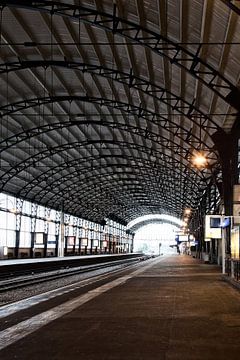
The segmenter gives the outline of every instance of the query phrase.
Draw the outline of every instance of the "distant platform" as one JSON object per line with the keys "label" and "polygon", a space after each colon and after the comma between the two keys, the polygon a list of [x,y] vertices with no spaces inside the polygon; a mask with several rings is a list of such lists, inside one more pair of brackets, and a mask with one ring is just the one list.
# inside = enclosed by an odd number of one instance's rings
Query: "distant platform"
{"label": "distant platform", "polygon": [[0,266],[16,265],[25,264],[43,263],[47,262],[66,261],[82,260],[102,258],[117,257],[131,257],[140,256],[144,254],[136,253],[121,253],[119,254],[110,254],[92,255],[72,256],[60,257],[56,257],[36,258],[14,259],[12,259],[0,260]]}

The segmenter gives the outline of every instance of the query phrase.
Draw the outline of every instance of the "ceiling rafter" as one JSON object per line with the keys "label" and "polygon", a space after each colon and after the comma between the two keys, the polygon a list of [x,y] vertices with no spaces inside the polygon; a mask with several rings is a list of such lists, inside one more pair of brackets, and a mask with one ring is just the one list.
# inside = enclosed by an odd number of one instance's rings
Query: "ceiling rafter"
{"label": "ceiling rafter", "polygon": [[[139,74],[138,69],[136,58],[136,57],[132,48],[128,45],[126,41],[125,42],[125,49],[126,51],[129,64],[130,72],[132,74]],[[138,87],[135,89],[137,90],[136,94],[138,101],[141,106],[146,106],[146,103],[143,94]],[[118,11],[121,15],[123,12],[123,8],[120,3],[118,3],[118,7],[114,2],[113,4],[113,13],[116,17],[116,15]],[[129,84],[128,83],[128,87],[127,98],[132,102],[133,100],[132,89],[133,87]],[[108,33],[112,35],[113,43],[115,43],[115,32],[111,33]],[[98,10],[100,6],[101,11],[102,10],[102,6],[98,4],[97,6],[97,1],[94,2],[96,3]],[[136,118],[136,122],[138,123],[138,126],[141,126],[138,118]],[[112,51],[114,55],[116,54],[116,50],[112,49]],[[147,143],[144,141],[143,139],[143,143]],[[161,131],[160,128],[159,131]],[[108,37],[109,39],[109,34]]]}
{"label": "ceiling rafter", "polygon": [[[83,214],[85,219],[102,221],[104,217],[123,219],[127,221],[141,214],[163,212],[181,216],[186,206],[197,209],[206,205],[212,209],[217,206],[216,202],[209,204],[201,200],[209,193],[212,199],[215,193],[214,186],[222,181],[220,157],[214,144],[215,133],[231,132],[238,109],[238,79],[240,72],[240,64],[237,46],[237,35],[240,25],[239,17],[219,0],[207,3],[197,0],[190,2],[180,0],[175,6],[171,0],[157,0],[150,5],[146,0],[133,0],[127,4],[122,0],[98,2],[74,1],[69,2],[44,0],[31,2],[24,0],[0,1],[0,9],[2,13],[0,54],[0,124],[0,190],[46,206],[57,208],[63,201],[65,210],[76,216]],[[191,163],[193,156],[199,151],[207,155],[208,165],[206,169],[196,169]]]}
{"label": "ceiling rafter", "polygon": [[[40,86],[43,89],[44,93],[48,94],[51,92],[49,88],[47,88],[47,86],[44,81],[40,80],[38,75],[37,77],[30,67],[28,70],[33,77],[33,79],[37,81],[37,82]],[[11,50],[18,58],[18,51],[16,47],[12,46],[11,45]],[[61,104],[57,103],[57,105],[62,112],[66,114],[67,113],[63,107],[62,108]],[[36,97],[38,95],[35,91],[28,83],[28,87],[31,89],[31,93],[35,94]],[[4,36],[2,33],[2,38],[5,42],[9,41],[8,37],[4,34]],[[26,81],[20,73],[19,75],[18,75],[24,84],[26,84]],[[17,15],[15,14],[16,19],[19,20]],[[38,49],[38,54],[42,55],[41,54],[41,53]],[[64,134],[62,134],[62,136],[66,138]],[[26,31],[28,31],[27,28]],[[8,87],[10,86],[8,85],[7,85]],[[22,54],[21,55],[22,57]]]}
{"label": "ceiling rafter", "polygon": [[[90,24],[84,24],[88,35],[92,44],[93,44],[94,51],[98,60],[99,64],[101,64],[105,65],[105,60],[103,54],[103,52],[98,44],[97,44],[95,36],[91,26],[88,25]],[[110,77],[110,76],[106,77],[110,90],[111,88],[112,97],[116,100],[118,101],[119,98],[117,90],[115,88],[113,78]],[[112,53],[112,66],[113,68],[113,64],[116,60],[114,53]],[[114,131],[112,131],[112,136],[114,136]],[[121,134],[123,137],[124,138],[125,134]],[[125,117],[125,115],[123,112],[123,117]],[[101,92],[101,94],[102,96],[103,92]],[[132,137],[132,141],[134,141],[133,139]]]}
{"label": "ceiling rafter", "polygon": [[[57,130],[58,129],[66,129],[72,127],[78,127],[82,125],[95,125],[103,127],[117,128],[142,137],[146,139],[150,139],[154,143],[163,144],[167,149],[169,145],[174,149],[174,154],[182,154],[185,159],[187,159],[187,157],[190,153],[189,149],[183,147],[173,140],[168,139],[167,137],[156,132],[147,130],[147,134],[145,129],[134,125],[123,123],[116,123],[112,120],[96,119],[88,119],[87,117],[79,120],[70,119],[65,121],[51,123],[33,128],[29,128],[19,133],[17,133],[8,138],[3,140],[0,144],[0,153],[9,149],[25,141],[38,136],[42,134]],[[189,147],[191,146],[192,150],[197,150],[197,147],[194,142],[189,143]],[[176,131],[177,130],[173,131],[167,127],[167,131],[173,133],[177,137]],[[211,153],[209,157],[211,159]]]}
{"label": "ceiling rafter", "polygon": [[[31,108],[38,107],[42,105],[50,104],[55,102],[58,103],[66,101],[69,102],[76,101],[89,102],[97,104],[100,106],[105,106],[136,115],[137,117],[152,121],[161,126],[161,122],[164,124],[169,121],[165,116],[156,113],[152,111],[133,104],[121,102],[114,99],[109,99],[91,96],[85,96],[71,95],[73,96],[65,95],[60,96],[52,96],[40,97],[22,100],[14,103],[10,103],[2,106],[0,106],[0,117],[2,117],[16,113],[20,111],[25,110]],[[208,134],[210,136],[208,132],[208,128],[203,130],[205,130]],[[216,131],[218,127],[216,124]],[[201,140],[199,137],[199,143]]]}
{"label": "ceiling rafter", "polygon": [[[144,52],[146,60],[148,74],[148,78],[149,78],[151,83],[153,83],[154,76],[153,71],[153,63],[151,57],[151,52],[149,48],[145,47],[144,48]],[[145,29],[146,27],[146,20],[144,8],[142,0],[135,0],[138,15],[140,22]],[[168,111],[168,116],[169,120],[171,116],[171,107],[169,103],[171,99],[167,98],[166,99],[166,103]],[[154,108],[156,113],[160,112],[159,111],[158,104],[156,101],[156,98],[154,98]],[[165,74],[163,79],[167,80],[168,76]],[[166,83],[164,88],[168,88],[170,87],[166,87]],[[170,133],[170,135],[172,141],[172,136]]]}
{"label": "ceiling rafter", "polygon": [[[166,195],[167,189],[174,197],[174,183],[170,184],[165,183],[161,182],[161,184],[155,183],[154,184],[153,179],[144,178],[148,174],[143,174],[142,181],[140,185],[137,177],[127,177],[121,178],[121,175],[118,180],[112,177],[112,173],[108,173],[102,176],[101,187],[99,188],[97,187],[99,183],[97,182],[96,177],[92,176],[93,182],[90,182],[91,187],[91,191],[86,192],[87,188],[89,188],[89,184],[81,183],[83,191],[81,198],[82,200],[86,198],[92,198],[93,200],[99,196],[106,198],[106,192],[102,191],[102,190],[106,185],[108,190],[107,193],[110,192],[115,195],[116,188],[121,184],[121,188],[125,183],[132,187],[131,197],[133,202],[137,192],[140,191],[138,196],[146,196],[151,199],[153,194],[155,199],[162,200],[162,192]],[[185,202],[189,202],[194,203],[194,199],[195,201],[199,195],[196,190],[190,188],[188,193],[183,196],[180,195],[176,197],[174,203],[177,209],[178,206],[177,203],[180,204],[180,209]],[[71,182],[70,188],[66,185],[60,189],[61,191],[67,194],[71,193],[72,194],[75,189],[77,192],[75,184],[76,185],[77,179],[75,182]],[[43,193],[45,197],[48,193],[47,189],[40,192],[36,197],[38,200],[41,196],[41,193]],[[130,197],[125,194],[121,194],[126,200]],[[138,189],[137,183],[142,187]],[[158,193],[158,196],[155,195],[157,189]],[[50,190],[51,195],[54,199],[54,196]],[[96,191],[93,191],[94,187],[96,187]],[[195,196],[191,197],[193,192]],[[169,198],[169,196],[165,195],[166,198]],[[145,184],[143,189],[142,184]],[[91,176],[89,179],[91,180]],[[190,191],[191,189],[192,193]]]}
{"label": "ceiling rafter", "polygon": [[[171,40],[144,27],[119,17],[114,14],[109,14],[105,12],[101,12],[95,9],[54,1],[43,0],[30,3],[24,0],[14,1],[16,0],[0,0],[0,6],[5,7],[23,8],[35,11],[42,11],[54,15],[80,20],[88,24],[101,28],[106,31],[110,31],[132,41],[139,43],[143,46],[148,48],[155,53],[161,56],[165,56],[171,63],[182,68],[200,81],[225,101],[227,101],[226,95],[233,91],[239,91],[233,84],[209,64],[199,57],[199,53],[201,49],[201,44],[196,53],[192,53],[187,49]],[[187,60],[182,64],[183,60],[182,53],[187,54]],[[208,75],[206,80],[202,75]],[[167,54],[162,50],[169,50]]]}
{"label": "ceiling rafter", "polygon": [[[81,179],[88,183],[89,166],[89,162],[102,160],[106,161],[107,157],[98,156],[100,158],[89,158],[83,162],[76,159],[74,159],[68,162],[62,163],[54,167],[47,170],[27,184],[24,188],[17,196],[21,196],[28,197],[30,191],[40,196],[42,191],[43,193],[50,191],[45,187],[51,188],[55,186],[58,179],[55,175],[59,175],[59,179],[63,177],[65,181],[72,179],[76,179],[76,182],[72,183],[74,186],[78,186]],[[152,172],[153,166],[152,162],[141,161],[135,158],[130,159],[134,159],[135,163],[115,163],[109,162],[105,164],[101,163],[93,168],[94,172],[102,171],[100,174],[106,174],[105,170],[111,169],[109,170],[115,169],[116,173],[123,172],[130,167],[136,170],[141,170],[146,169],[150,177],[156,180],[153,181],[159,183],[159,180],[165,184],[169,184],[169,175],[174,172],[177,174],[173,181],[182,179],[183,177],[188,184],[189,189],[197,186],[196,180],[183,173],[177,168],[170,168],[165,160],[164,169],[162,164],[154,164],[156,171]],[[96,178],[99,184],[98,184],[101,189],[103,185],[102,178]],[[33,190],[39,188],[39,187],[42,182],[45,183],[41,192]],[[68,174],[63,175],[65,169],[67,170]],[[207,183],[203,182],[203,186],[207,186]],[[108,156],[111,161],[113,156]],[[197,178],[196,173],[195,176]]]}
{"label": "ceiling rafter", "polygon": [[[47,27],[51,37],[51,43],[55,42],[57,43],[63,58],[68,58],[69,54],[66,50],[63,45],[60,45],[60,37],[56,30],[55,31],[53,20],[53,15],[49,21],[49,17],[45,13],[41,13],[41,15]],[[82,77],[79,77],[79,72],[77,75],[80,82],[82,88],[82,92],[87,94],[91,94],[91,87],[87,84],[86,83],[84,79],[84,73]],[[99,106],[96,104],[94,104],[96,111],[100,112]],[[55,71],[55,73],[60,81],[60,77],[61,78],[60,74]],[[99,85],[98,89],[99,89],[100,94],[103,94],[102,90]],[[79,108],[84,112],[84,108],[80,104]],[[68,94],[71,95],[71,92],[69,88],[68,90]],[[73,132],[70,134],[74,136],[74,133]],[[51,54],[51,61],[53,57]],[[83,132],[81,133],[85,135]]]}
{"label": "ceiling rafter", "polygon": [[[54,147],[49,147],[38,153],[33,157],[31,156],[19,163],[12,167],[0,177],[0,183],[3,190],[8,181],[22,171],[34,165],[39,162],[45,158],[48,158],[55,154],[60,153],[65,150],[68,150],[72,148],[76,148],[85,146],[93,144],[111,144],[115,145],[117,143],[113,140],[105,140],[100,139],[96,140],[86,140],[81,142],[69,143],[63,145],[59,145]],[[151,147],[146,147],[136,144],[128,143],[119,141],[118,144],[123,146],[126,145],[131,148],[140,149],[147,153],[162,157],[168,157],[171,162],[175,165],[180,162],[175,158],[170,157],[162,153],[158,150]],[[191,171],[196,173],[197,171],[192,168]],[[199,174],[203,172],[203,169]]]}
{"label": "ceiling rafter", "polygon": [[[102,217],[108,217],[109,213],[116,206],[120,212],[121,209],[123,219],[128,219],[129,217],[127,214],[129,206],[129,202],[127,202],[125,206],[125,200],[127,200],[127,195],[124,200],[119,194],[120,198],[115,204],[112,200],[114,200],[109,193],[109,198],[104,197],[104,201],[100,202],[95,201],[96,196],[93,194],[92,198],[82,199],[77,190],[70,193],[72,194],[66,199],[67,203],[71,203],[74,198],[81,204],[83,205],[82,209],[92,208],[93,207],[98,207],[98,213],[101,213]],[[163,198],[159,201],[152,202],[150,198],[142,195],[138,196],[136,192],[136,187],[137,185],[133,183],[131,187],[128,183],[121,185],[134,196],[134,200],[131,205],[131,209],[136,208],[138,214],[142,206],[149,206],[152,208],[159,209],[163,204],[165,208],[171,209],[171,210],[175,215],[179,215],[179,209],[183,203],[177,199],[173,200],[173,198]],[[57,197],[61,198],[58,192],[54,198],[53,194],[51,198],[46,205],[52,207],[55,202],[56,205]],[[116,185],[112,187],[115,189],[114,195],[116,193]],[[122,202],[122,209],[118,207]]]}

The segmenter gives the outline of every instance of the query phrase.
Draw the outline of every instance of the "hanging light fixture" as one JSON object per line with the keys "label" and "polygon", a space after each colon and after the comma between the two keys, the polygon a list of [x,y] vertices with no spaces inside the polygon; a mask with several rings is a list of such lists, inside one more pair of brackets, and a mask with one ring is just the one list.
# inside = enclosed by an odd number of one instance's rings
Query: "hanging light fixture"
{"label": "hanging light fixture", "polygon": [[199,169],[202,169],[207,167],[208,163],[208,161],[206,157],[202,152],[198,152],[197,154],[196,152],[192,158],[192,164]]}
{"label": "hanging light fixture", "polygon": [[199,139],[200,137],[199,151],[194,152],[191,160],[193,165],[194,166],[199,169],[203,169],[207,167],[208,165],[208,160],[205,154],[202,149],[202,120],[200,117]]}

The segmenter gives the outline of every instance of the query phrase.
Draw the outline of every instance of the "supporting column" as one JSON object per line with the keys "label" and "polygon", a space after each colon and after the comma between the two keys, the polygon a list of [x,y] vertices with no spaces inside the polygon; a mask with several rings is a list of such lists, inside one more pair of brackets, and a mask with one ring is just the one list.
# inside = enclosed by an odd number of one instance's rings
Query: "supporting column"
{"label": "supporting column", "polygon": [[57,235],[55,235],[55,243],[56,241],[55,245],[55,249],[54,256],[56,256],[57,258],[58,254],[59,242],[59,234]]}
{"label": "supporting column", "polygon": [[34,254],[34,250],[35,236],[35,232],[31,232],[31,244],[30,253],[30,257],[33,258]]}
{"label": "supporting column", "polygon": [[44,234],[43,238],[44,240],[44,244],[43,257],[47,257],[48,243],[49,224],[50,219],[51,209],[45,207],[44,216]]}
{"label": "supporting column", "polygon": [[56,257],[59,256],[60,240],[60,235],[61,219],[61,212],[57,211],[56,210],[55,219],[55,237],[56,241],[55,246],[55,255]]}
{"label": "supporting column", "polygon": [[218,130],[212,137],[220,156],[221,165],[222,169],[222,184],[218,184],[224,202],[225,214],[227,216],[232,216],[233,212],[233,185],[238,183],[237,161],[236,160],[238,148],[239,129],[235,126],[230,134],[226,134],[223,130]]}
{"label": "supporting column", "polygon": [[44,247],[43,252],[43,257],[47,257],[47,250],[48,238],[48,234],[44,233],[43,236]]}
{"label": "supporting column", "polygon": [[[226,134],[223,130],[218,130],[212,137],[220,156],[221,163],[222,169],[222,183],[220,187],[221,193],[224,202],[225,216],[233,216],[233,189],[234,185],[239,183],[238,164],[238,143],[240,136],[240,125],[239,123],[240,119],[238,114],[235,123],[233,126],[230,134]],[[231,236],[230,231],[224,231],[222,237],[222,273],[225,273],[225,263],[226,253],[230,257],[231,251]]]}
{"label": "supporting column", "polygon": [[63,207],[62,207],[60,215],[60,238],[58,250],[58,255],[59,257],[63,257],[64,255],[64,245],[65,241],[64,226],[64,216]]}
{"label": "supporting column", "polygon": [[15,250],[14,248],[15,252],[14,254],[15,258],[18,258],[19,254],[19,250],[20,236],[20,231],[18,230],[16,230],[16,237]]}
{"label": "supporting column", "polygon": [[19,254],[20,236],[21,224],[22,210],[23,200],[19,199],[17,199],[16,202],[16,235],[15,252],[15,258],[18,258]]}
{"label": "supporting column", "polygon": [[36,225],[36,219],[38,207],[38,205],[33,203],[31,205],[31,240],[30,257],[33,258],[34,256],[35,239]]}

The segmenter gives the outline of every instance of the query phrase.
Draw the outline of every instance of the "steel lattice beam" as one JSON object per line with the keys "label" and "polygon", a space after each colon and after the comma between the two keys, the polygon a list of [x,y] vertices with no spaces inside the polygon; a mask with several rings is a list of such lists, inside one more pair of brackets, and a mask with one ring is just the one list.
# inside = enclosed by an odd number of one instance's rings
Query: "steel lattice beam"
{"label": "steel lattice beam", "polygon": [[[47,158],[49,158],[53,155],[59,154],[70,149],[74,148],[78,149],[80,147],[87,146],[93,144],[110,144],[115,145],[117,144],[123,147],[128,146],[128,148],[136,149],[154,156],[158,157],[158,159],[168,159],[168,165],[172,164],[174,167],[177,164],[182,165],[179,159],[175,159],[158,150],[148,147],[130,143],[125,141],[121,141],[111,140],[104,140],[100,139],[98,140],[88,140],[80,142],[78,141],[58,146],[48,147],[47,149],[37,153],[34,157],[30,156],[12,167],[0,177],[1,190],[3,190],[8,181],[22,171],[26,170],[27,168],[35,166],[36,163],[38,163]],[[190,172],[197,174],[204,179],[204,175],[197,171],[192,168]]]}
{"label": "steel lattice beam", "polygon": [[[137,117],[144,119],[162,127],[167,130],[172,129],[171,122],[167,117],[149,110],[140,106],[128,103],[117,101],[117,100],[91,96],[73,96],[65,95],[63,96],[53,96],[34,98],[22,100],[14,103],[7,104],[3,106],[0,106],[0,117],[6,117],[4,116],[15,114],[24,110],[27,109],[49,104],[62,102],[66,101],[71,103],[72,101],[76,101],[93,103],[100,106],[105,106],[117,110],[122,111]],[[194,136],[192,133],[189,133],[189,129],[186,129],[173,123],[174,129],[173,135],[178,136],[183,133],[187,140],[190,136]],[[195,136],[199,144],[203,144],[207,148],[208,148],[207,144],[199,137]],[[211,135],[205,127],[205,131],[211,138]]]}
{"label": "steel lattice beam", "polygon": [[[116,184],[110,185],[109,188],[119,199],[115,202],[111,195],[102,197],[101,201],[96,202],[96,198],[95,194],[94,194],[86,199],[83,199],[79,194],[79,190],[76,189],[71,191],[71,194],[67,193],[65,198],[63,198],[64,204],[68,206],[71,211],[76,207],[76,212],[80,210],[80,205],[76,205],[76,203],[82,204],[84,207],[83,211],[90,209],[92,210],[97,209],[99,214],[100,212],[102,215],[107,211],[105,217],[110,210],[117,206],[118,212],[121,212],[121,209],[125,209],[129,207],[135,207],[140,209],[142,206],[149,207],[153,207],[160,208],[161,206],[166,209],[171,209],[175,213],[182,208],[183,202],[177,199],[162,198],[156,199],[155,200],[154,204],[146,193],[141,193],[138,191],[136,191],[136,185],[133,180],[131,188],[128,183],[124,184],[123,182],[121,189],[125,189],[125,191],[130,193],[135,196],[129,200],[129,197],[124,197],[120,192],[116,191]],[[62,197],[60,193],[52,195],[51,199],[46,204],[51,207],[57,204],[59,198],[60,202],[61,202]],[[130,202],[126,202],[127,199]]]}
{"label": "steel lattice beam", "polygon": [[[151,131],[147,131],[147,137],[146,134],[146,129],[141,129],[136,126],[132,126],[128,124],[118,123],[118,124],[113,121],[108,121],[106,122],[102,120],[91,121],[85,120],[81,120],[76,123],[69,121],[52,123],[47,125],[40,126],[35,128],[29,129],[20,133],[16,134],[0,143],[0,153],[18,145],[25,141],[44,133],[48,133],[57,129],[67,128],[86,124],[99,125],[103,127],[117,128],[132,134],[141,136],[142,137],[150,139],[154,143],[164,145],[165,149],[171,150],[182,159],[184,166],[187,166],[191,155],[193,150],[197,150],[192,141],[188,149],[173,141],[163,136],[158,134]],[[208,154],[208,159],[211,159],[216,162],[217,158],[213,152]]]}
{"label": "steel lattice beam", "polygon": [[194,53],[164,36],[135,23],[119,17],[115,12],[111,14],[99,11],[95,9],[53,1],[47,1],[5,0],[0,0],[0,5],[2,8],[7,7],[11,7],[28,9],[34,11],[38,11],[60,16],[75,20],[84,22],[92,26],[98,27],[104,30],[123,37],[129,40],[139,44],[149,49],[158,55],[165,57],[173,64],[178,66],[189,73],[194,77],[200,81],[225,101],[227,101],[226,96],[231,92],[238,92],[238,89],[227,79],[209,64],[202,60],[199,56],[201,48],[201,43],[195,53]]}
{"label": "steel lattice beam", "polygon": [[[86,188],[86,197],[90,193],[89,186],[91,184],[93,193],[96,188],[102,192],[100,193],[106,193],[103,191],[105,182],[102,180],[109,176],[111,177],[113,174],[118,175],[117,181],[119,186],[122,178],[131,176],[131,182],[132,180],[131,174],[133,176],[139,175],[137,171],[141,173],[141,179],[145,179],[143,184],[147,184],[147,179],[144,178],[148,176],[149,182],[148,186],[149,190],[154,182],[154,186],[163,187],[164,193],[166,193],[166,188],[170,191],[175,185],[174,181],[179,181],[178,185],[180,194],[182,190],[180,184],[183,179],[184,182],[182,186],[187,188],[187,189],[192,191],[193,194],[198,195],[198,187],[197,183],[193,181],[193,179],[188,178],[186,174],[174,178],[171,176],[173,180],[172,184],[169,178],[170,174],[167,174],[166,171],[174,172],[174,169],[159,169],[157,175],[150,173],[151,167],[135,163],[137,164],[134,167],[131,163],[132,172],[127,171],[128,166],[125,164],[120,165],[118,164],[114,164],[100,165],[98,168],[94,167],[94,171],[103,171],[110,168],[111,170],[117,166],[118,170],[121,166],[121,171],[107,172],[96,177],[96,174],[90,175],[88,174],[89,170],[88,168],[78,168],[64,176],[61,174],[61,184],[58,184],[58,181],[55,176],[57,173],[59,176],[64,169],[59,166],[54,169],[54,171],[48,170],[50,171],[45,172],[44,177],[40,176],[31,183],[27,184],[26,188],[18,195],[20,196],[29,197],[27,192],[31,191],[37,194],[34,200],[38,202],[42,196],[44,197],[47,193],[51,192],[56,194],[58,191],[58,185],[62,185],[61,189],[64,193],[69,191],[69,190],[81,187],[81,192]],[[36,192],[34,189],[39,187],[42,180],[46,183],[46,177],[53,180],[47,181],[47,185],[42,185],[42,190]],[[70,163],[70,167],[74,167],[75,160]],[[107,188],[104,190],[108,191],[109,181],[106,181]],[[71,181],[71,186],[68,185],[67,181]],[[56,187],[54,192],[51,187]],[[206,187],[207,187],[207,184],[202,184]],[[143,170],[147,169],[147,173]],[[113,177],[114,183],[116,181]]]}
{"label": "steel lattice beam", "polygon": [[[107,162],[107,160],[112,161],[112,155],[107,155],[103,156],[101,155],[97,157],[90,156],[82,160],[76,159],[66,162],[62,162],[55,166],[50,168],[42,173],[27,184],[21,191],[18,195],[20,197],[27,197],[30,191],[36,192],[34,189],[38,187],[42,183],[47,181],[47,186],[51,188],[51,185],[56,185],[57,180],[56,175],[61,176],[61,172],[65,170],[69,171],[73,167],[77,174],[72,175],[71,173],[65,176],[65,178],[78,176],[80,174],[85,177],[85,176],[91,169],[96,171],[101,170],[106,168],[104,167],[128,167],[130,161],[131,163],[131,167],[135,168],[135,167],[139,168],[141,163],[145,167],[143,168],[147,168],[149,173],[153,176],[157,178],[161,175],[164,180],[169,179],[169,171],[172,173],[173,169],[168,168],[168,158],[166,161],[162,160],[164,166],[160,163],[154,162],[150,160],[127,156],[125,155],[114,155],[114,159],[123,162],[115,164],[111,162]],[[174,180],[179,184],[181,179],[185,179],[190,183],[188,184],[196,185],[196,179],[189,177],[189,172],[187,168],[185,172],[179,168],[175,166],[174,169]],[[202,179],[204,186],[206,186],[206,179]],[[105,165],[99,163],[104,160],[107,164]],[[197,177],[198,173],[193,176]],[[45,189],[46,185],[42,185]],[[135,166],[132,162],[135,161]],[[96,164],[93,163],[95,160]]]}
{"label": "steel lattice beam", "polygon": [[[107,68],[100,65],[93,65],[85,63],[81,63],[64,60],[65,61],[48,60],[22,61],[21,60],[9,63],[0,63],[0,74],[2,74],[30,68],[36,68],[41,67],[45,69],[49,67],[61,67],[88,73],[104,77],[128,86],[129,88],[133,88],[142,92],[162,102],[168,106],[169,104],[172,109],[185,116],[197,125],[205,129],[205,127],[216,131],[219,127],[217,123],[206,114],[204,113],[198,108],[194,106],[194,102],[190,103],[184,99],[170,91],[143,78],[144,77],[135,76],[132,72],[128,73],[120,71],[116,69]],[[199,118],[201,118],[201,123],[200,125]]]}

